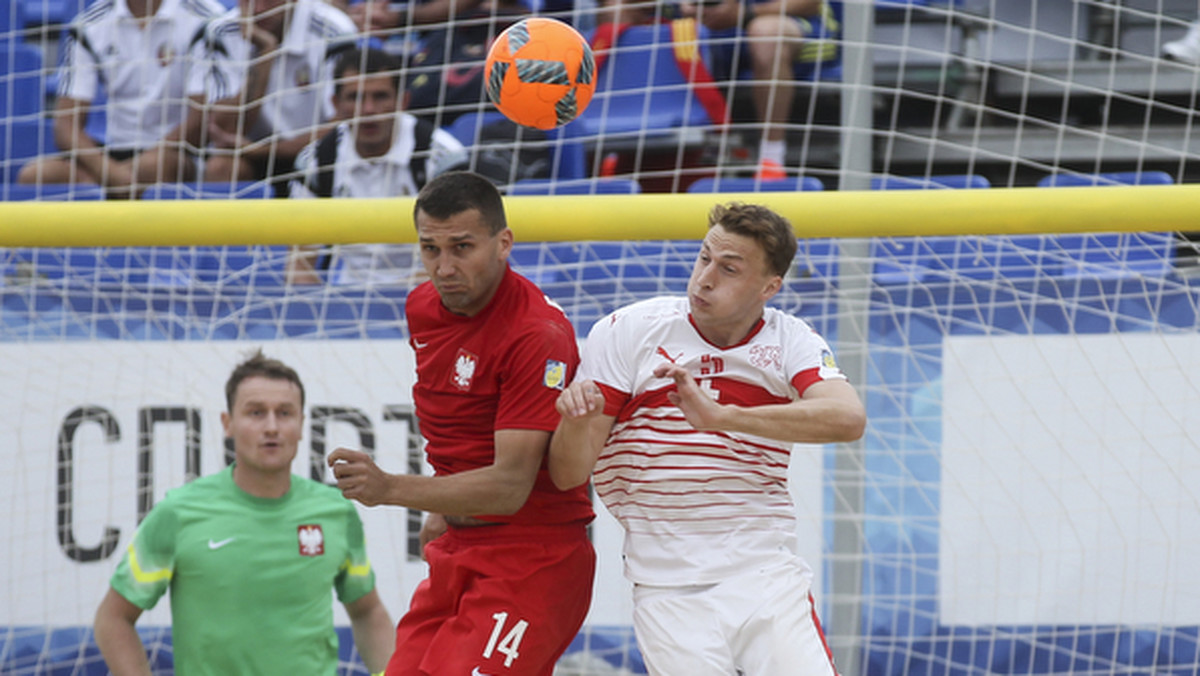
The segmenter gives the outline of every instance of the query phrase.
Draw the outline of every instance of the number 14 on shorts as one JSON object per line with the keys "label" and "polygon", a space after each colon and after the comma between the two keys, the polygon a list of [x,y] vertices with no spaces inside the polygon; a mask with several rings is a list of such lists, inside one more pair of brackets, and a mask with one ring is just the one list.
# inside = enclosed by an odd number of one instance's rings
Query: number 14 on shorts
{"label": "number 14 on shorts", "polygon": [[494,653],[505,655],[504,667],[508,668],[519,655],[519,645],[529,625],[526,620],[517,620],[505,634],[505,631],[509,616],[507,612],[499,612],[492,615],[495,622],[488,642],[482,654],[483,658],[490,659]]}

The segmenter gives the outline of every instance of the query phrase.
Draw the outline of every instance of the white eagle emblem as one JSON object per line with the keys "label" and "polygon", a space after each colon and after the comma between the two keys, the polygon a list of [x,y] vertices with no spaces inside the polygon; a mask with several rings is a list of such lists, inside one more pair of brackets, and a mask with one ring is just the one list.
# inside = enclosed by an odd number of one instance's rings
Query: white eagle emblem
{"label": "white eagle emblem", "polygon": [[477,365],[477,357],[461,348],[456,356],[455,369],[452,379],[454,385],[460,389],[465,390],[469,390]]}
{"label": "white eagle emblem", "polygon": [[319,556],[324,554],[324,541],[322,527],[318,524],[310,524],[298,526],[298,533],[299,553],[303,556]]}

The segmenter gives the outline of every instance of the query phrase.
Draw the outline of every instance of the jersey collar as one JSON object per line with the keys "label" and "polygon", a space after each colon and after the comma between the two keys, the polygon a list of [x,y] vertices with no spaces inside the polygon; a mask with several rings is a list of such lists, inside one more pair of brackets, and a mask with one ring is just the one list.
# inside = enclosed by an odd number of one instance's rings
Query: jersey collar
{"label": "jersey collar", "polygon": [[707,343],[720,350],[728,350],[736,348],[749,343],[762,329],[765,325],[765,311],[763,317],[760,317],[743,339],[736,343],[728,346],[720,346],[716,345],[707,339],[696,323],[691,313],[689,311],[687,318],[693,329],[699,337]]}

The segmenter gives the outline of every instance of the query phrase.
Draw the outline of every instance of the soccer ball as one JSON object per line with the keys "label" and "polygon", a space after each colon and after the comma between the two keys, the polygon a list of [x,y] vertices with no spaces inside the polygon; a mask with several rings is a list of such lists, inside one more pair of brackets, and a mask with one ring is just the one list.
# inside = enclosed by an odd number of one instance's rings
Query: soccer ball
{"label": "soccer ball", "polygon": [[491,46],[486,60],[485,75],[488,96],[500,112],[517,124],[547,130],[566,124],[582,113],[590,101],[595,89],[595,65],[591,48],[581,34],[565,23],[551,18],[537,17],[522,20],[506,29]]}

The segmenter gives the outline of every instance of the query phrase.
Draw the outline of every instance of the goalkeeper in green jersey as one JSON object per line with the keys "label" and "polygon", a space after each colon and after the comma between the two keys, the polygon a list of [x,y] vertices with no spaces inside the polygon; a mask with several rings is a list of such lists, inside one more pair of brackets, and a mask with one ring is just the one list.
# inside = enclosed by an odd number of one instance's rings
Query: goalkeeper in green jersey
{"label": "goalkeeper in green jersey", "polygon": [[227,410],[221,417],[226,436],[233,440],[236,462],[229,468],[171,491],[144,519],[116,570],[95,618],[95,639],[111,672],[117,676],[151,673],[145,650],[134,626],[139,616],[170,589],[175,674],[182,676],[246,674],[292,676],[296,674],[335,675],[339,642],[334,629],[331,588],[348,611],[357,648],[371,673],[383,671],[394,646],[394,627],[378,595],[366,551],[362,524],[353,505],[337,489],[290,473],[303,430],[304,388],[294,369],[258,353],[235,368],[226,385]]}

